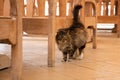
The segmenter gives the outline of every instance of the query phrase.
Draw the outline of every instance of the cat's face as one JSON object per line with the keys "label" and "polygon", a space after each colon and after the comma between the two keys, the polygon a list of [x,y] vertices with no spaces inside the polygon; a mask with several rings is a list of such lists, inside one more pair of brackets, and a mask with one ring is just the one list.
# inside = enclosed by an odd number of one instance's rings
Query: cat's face
{"label": "cat's face", "polygon": [[57,33],[56,37],[56,41],[59,49],[60,50],[63,52],[70,50],[71,50],[72,46],[70,34],[69,36],[68,31],[62,30],[61,30]]}

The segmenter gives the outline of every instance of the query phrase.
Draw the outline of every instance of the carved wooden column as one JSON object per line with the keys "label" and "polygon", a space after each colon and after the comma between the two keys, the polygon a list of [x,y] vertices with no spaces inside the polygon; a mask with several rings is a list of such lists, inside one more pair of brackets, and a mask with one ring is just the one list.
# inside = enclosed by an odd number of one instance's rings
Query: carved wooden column
{"label": "carved wooden column", "polygon": [[4,0],[0,0],[0,16],[4,16],[3,15],[4,6],[3,8],[4,5]]}
{"label": "carved wooden column", "polygon": [[[4,11],[3,15],[6,16],[10,16],[10,0],[4,0]],[[6,5],[7,5],[7,6],[6,7]]]}
{"label": "carved wooden column", "polygon": [[94,11],[92,4],[90,4],[89,7],[89,16],[93,16],[92,11],[93,9]]}
{"label": "carved wooden column", "polygon": [[58,16],[62,17],[66,17],[66,0],[59,0],[59,11],[60,15]]}
{"label": "carved wooden column", "polygon": [[103,16],[106,16],[106,2],[103,2]]}
{"label": "carved wooden column", "polygon": [[33,11],[34,5],[34,0],[27,0],[27,4],[26,11],[27,12],[26,15],[28,17],[32,17],[33,15],[33,13],[34,9]]}
{"label": "carved wooden column", "polygon": [[88,17],[90,12],[89,9],[89,3],[87,1],[85,4],[85,16]]}
{"label": "carved wooden column", "polygon": [[45,0],[38,0],[38,16],[40,17],[44,17],[45,15]]}
{"label": "carved wooden column", "polygon": [[48,0],[49,2],[49,25],[48,38],[48,66],[51,67],[55,66],[55,34],[56,20],[56,0]]}
{"label": "carved wooden column", "polygon": [[101,16],[101,8],[102,4],[101,1],[98,1],[96,5],[96,16]]}
{"label": "carved wooden column", "polygon": [[111,16],[114,16],[114,10],[115,0],[110,0],[111,2]]}
{"label": "carved wooden column", "polygon": [[108,16],[108,10],[109,0],[107,0],[106,3],[106,16]]}
{"label": "carved wooden column", "polygon": [[[94,12],[93,14],[94,10],[93,5],[91,3],[89,8],[90,12],[90,16],[96,15],[95,14]],[[93,9],[93,12],[92,11]]]}
{"label": "carved wooden column", "polygon": [[68,16],[72,17],[72,13],[73,5],[73,0],[69,0],[68,3],[70,4],[69,9],[69,11]]}
{"label": "carved wooden column", "polygon": [[118,8],[119,4],[118,6],[118,1],[115,1],[115,16],[118,15]]}

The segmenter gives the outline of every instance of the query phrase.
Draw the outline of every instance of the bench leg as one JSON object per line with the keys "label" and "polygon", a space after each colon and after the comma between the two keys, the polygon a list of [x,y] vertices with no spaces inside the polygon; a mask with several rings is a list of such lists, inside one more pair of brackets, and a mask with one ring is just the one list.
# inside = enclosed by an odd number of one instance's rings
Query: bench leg
{"label": "bench leg", "polygon": [[12,49],[11,52],[12,50],[11,57],[11,80],[22,80],[22,42],[21,41],[23,40],[19,41],[19,39],[16,45],[12,45]]}

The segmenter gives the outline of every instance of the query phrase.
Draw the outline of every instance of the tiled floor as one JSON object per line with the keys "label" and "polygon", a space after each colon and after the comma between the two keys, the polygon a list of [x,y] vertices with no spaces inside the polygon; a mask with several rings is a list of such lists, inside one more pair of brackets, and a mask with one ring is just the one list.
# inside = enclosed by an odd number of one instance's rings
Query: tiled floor
{"label": "tiled floor", "polygon": [[[87,46],[85,50],[84,57],[82,60],[74,60],[70,62],[61,62],[62,56],[61,52],[56,48],[56,62],[55,67],[47,67],[47,38],[33,37],[35,38],[25,37],[23,39],[23,64],[23,79],[21,80],[120,80],[120,38],[113,37],[112,35],[104,34],[104,36],[99,36],[97,39],[97,49],[92,49],[92,47],[91,43],[87,44]],[[0,80],[11,80],[9,79],[10,75],[10,69],[6,69],[1,71],[0,72]],[[6,55],[10,56],[10,46],[6,45],[0,45],[0,49],[1,53],[5,53]]]}

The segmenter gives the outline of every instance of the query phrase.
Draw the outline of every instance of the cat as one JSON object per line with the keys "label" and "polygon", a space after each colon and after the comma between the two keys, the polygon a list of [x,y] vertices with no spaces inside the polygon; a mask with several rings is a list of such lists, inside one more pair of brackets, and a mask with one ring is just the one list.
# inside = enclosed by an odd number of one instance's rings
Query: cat
{"label": "cat", "polygon": [[79,10],[83,7],[80,5],[76,5],[75,7],[74,5],[73,14],[73,21],[71,25],[67,28],[63,28],[58,30],[57,33],[55,37],[58,48],[63,54],[63,61],[64,61],[66,62],[68,58],[67,55],[69,55],[69,59],[74,59],[74,57],[73,57],[76,51],[79,50],[79,56],[80,56],[84,49],[86,45],[87,39],[87,32],[84,25],[82,23],[79,18]]}

